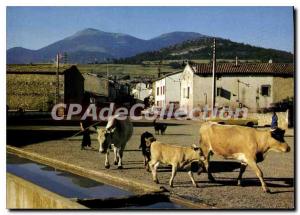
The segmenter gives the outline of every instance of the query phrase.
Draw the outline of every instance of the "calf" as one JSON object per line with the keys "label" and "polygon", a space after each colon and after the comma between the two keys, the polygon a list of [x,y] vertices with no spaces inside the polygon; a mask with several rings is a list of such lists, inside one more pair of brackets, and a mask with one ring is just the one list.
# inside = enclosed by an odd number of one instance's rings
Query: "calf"
{"label": "calf", "polygon": [[241,183],[242,176],[248,164],[253,169],[260,181],[264,192],[270,192],[263,179],[263,173],[257,165],[257,163],[263,161],[266,153],[270,151],[283,152],[289,152],[290,148],[284,140],[284,130],[279,129],[268,131],[270,130],[259,130],[254,128],[232,125],[220,125],[216,123],[208,122],[203,124],[200,129],[200,147],[205,157],[204,164],[207,169],[209,180],[215,181],[210,172],[209,165],[210,157],[212,153],[223,156],[225,158],[235,159],[241,161],[241,166],[238,178],[238,185],[242,184]]}
{"label": "calf", "polygon": [[144,165],[147,171],[149,170],[149,167],[148,162],[149,162],[151,157],[150,150],[150,146],[149,141],[147,145],[146,139],[151,138],[149,137],[153,137],[154,138],[153,134],[150,133],[146,131],[147,132],[144,132],[141,136],[141,140],[139,148],[142,149],[142,154],[144,157]]}
{"label": "calf", "polygon": [[167,128],[167,124],[158,122],[155,121],[158,119],[154,119],[153,124],[155,132],[155,134],[159,135],[159,130],[161,133],[161,135],[164,135]]}
{"label": "calf", "polygon": [[[191,147],[184,147],[171,145],[162,143],[157,141],[153,138],[149,138],[146,142],[152,142],[150,149],[151,155],[151,159],[149,163],[150,168],[152,172],[153,180],[154,182],[159,183],[157,176],[157,169],[160,163],[172,165],[172,174],[169,183],[170,186],[173,187],[173,181],[176,174],[178,168],[182,168],[190,164],[195,161],[200,161],[204,159],[201,152],[200,148],[194,145]],[[194,186],[197,187],[197,185],[193,177],[192,171],[189,169],[188,173]]]}

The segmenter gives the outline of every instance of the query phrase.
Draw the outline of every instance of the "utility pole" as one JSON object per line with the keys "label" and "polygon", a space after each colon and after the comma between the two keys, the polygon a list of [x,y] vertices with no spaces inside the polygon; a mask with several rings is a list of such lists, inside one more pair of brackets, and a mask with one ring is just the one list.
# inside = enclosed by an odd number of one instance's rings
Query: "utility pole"
{"label": "utility pole", "polygon": [[57,63],[56,78],[56,104],[60,103],[59,102],[59,53],[57,53],[56,59]]}
{"label": "utility pole", "polygon": [[212,62],[213,60],[212,65],[212,108],[211,111],[212,109],[212,113],[215,106],[215,83],[216,85],[215,78],[216,62],[216,40],[214,37],[213,44],[213,57]]}
{"label": "utility pole", "polygon": [[107,79],[109,79],[108,65],[108,62],[106,60],[106,67]]}

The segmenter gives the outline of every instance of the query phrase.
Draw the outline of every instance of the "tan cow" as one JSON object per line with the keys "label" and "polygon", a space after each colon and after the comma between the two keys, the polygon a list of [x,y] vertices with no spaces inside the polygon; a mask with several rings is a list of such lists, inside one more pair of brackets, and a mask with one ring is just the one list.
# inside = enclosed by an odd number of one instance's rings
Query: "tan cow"
{"label": "tan cow", "polygon": [[[171,145],[155,141],[155,139],[150,137],[149,139],[146,139],[146,142],[149,146],[149,141],[152,142],[150,149],[151,155],[151,159],[149,163],[149,166],[152,172],[153,180],[154,182],[159,183],[157,176],[157,169],[160,163],[172,165],[172,174],[169,183],[170,186],[173,187],[173,181],[176,174],[178,168],[183,168],[195,161],[200,161],[204,159],[201,152],[200,148],[195,145],[188,147],[184,147]],[[197,185],[193,177],[192,171],[190,170],[187,172],[191,179],[194,186],[197,187]]]}
{"label": "tan cow", "polygon": [[274,131],[266,130],[261,130],[247,127],[232,125],[220,125],[216,123],[208,122],[203,124],[200,129],[200,147],[206,159],[205,158],[204,164],[207,170],[209,179],[214,181],[214,179],[210,172],[209,165],[210,155],[215,154],[223,156],[224,158],[235,159],[241,161],[241,166],[238,178],[238,185],[241,184],[242,175],[244,172],[247,165],[248,165],[253,169],[260,181],[264,192],[270,192],[263,179],[263,173],[257,165],[257,163],[263,161],[266,153],[270,151],[285,152],[289,152],[290,148],[287,143],[284,142],[284,130],[278,129]]}

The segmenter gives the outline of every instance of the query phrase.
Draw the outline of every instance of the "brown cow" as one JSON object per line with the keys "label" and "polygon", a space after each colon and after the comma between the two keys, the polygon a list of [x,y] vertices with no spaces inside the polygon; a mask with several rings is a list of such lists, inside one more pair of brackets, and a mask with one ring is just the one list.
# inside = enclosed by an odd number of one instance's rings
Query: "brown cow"
{"label": "brown cow", "polygon": [[[153,180],[154,182],[159,183],[157,176],[157,169],[160,163],[172,165],[172,174],[169,183],[170,186],[173,187],[173,181],[176,174],[178,168],[183,168],[195,161],[199,162],[204,159],[201,152],[200,148],[195,145],[188,147],[184,147],[171,145],[155,141],[155,138],[146,139],[146,145],[150,145],[149,141],[152,142],[150,149],[151,155],[151,159],[149,163],[150,168],[152,172]],[[193,177],[192,171],[190,169],[188,173],[194,186],[197,187],[197,185]]]}
{"label": "brown cow", "polygon": [[254,128],[232,125],[221,125],[211,122],[205,122],[200,129],[200,147],[206,159],[205,158],[204,164],[207,171],[209,180],[214,181],[214,179],[210,172],[209,165],[210,155],[215,154],[223,156],[224,158],[235,159],[241,161],[241,166],[238,178],[238,185],[241,184],[242,175],[244,172],[247,165],[248,165],[253,169],[260,181],[264,192],[270,192],[263,179],[263,173],[257,165],[257,163],[263,161],[266,153],[270,151],[285,152],[289,152],[290,148],[287,143],[284,142],[284,130],[278,129],[274,131],[264,130],[259,130]]}

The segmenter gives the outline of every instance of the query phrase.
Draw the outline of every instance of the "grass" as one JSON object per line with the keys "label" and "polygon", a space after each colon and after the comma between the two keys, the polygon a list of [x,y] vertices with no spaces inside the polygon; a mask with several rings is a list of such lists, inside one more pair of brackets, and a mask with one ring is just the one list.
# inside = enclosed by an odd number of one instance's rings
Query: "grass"
{"label": "grass", "polygon": [[[111,76],[118,76],[118,77],[122,76],[129,75],[133,77],[147,77],[151,78],[157,77],[158,71],[158,66],[154,64],[135,65],[127,64],[95,64],[81,65],[77,65],[77,67],[81,73],[94,73],[106,76],[107,72]],[[20,71],[24,72],[35,71],[56,71],[56,65],[52,64],[37,64],[35,65],[7,65],[7,71]],[[161,73],[166,73],[178,71],[178,69],[174,69],[167,65],[161,65]],[[60,66],[60,72],[70,67],[72,65],[69,64]]]}
{"label": "grass", "polygon": [[[118,77],[128,75],[132,77],[141,77],[156,78],[158,74],[158,67],[159,61],[144,61],[142,65],[130,64],[80,64],[76,65],[81,73],[96,73],[101,75],[106,76],[107,72],[111,76],[116,76]],[[41,64],[27,65],[7,65],[7,71],[20,71],[24,72],[31,71],[50,71],[55,72],[57,68],[56,69],[56,64]],[[182,60],[163,60],[160,67],[162,73],[166,73],[175,72],[181,69],[176,69],[172,68],[169,64],[175,62],[182,63]],[[70,67],[72,64],[60,64],[60,72]],[[200,63],[209,63],[209,60],[201,59],[194,59],[193,62]],[[217,62],[235,62],[235,60],[222,59],[218,59]],[[256,62],[256,60],[248,60],[246,61],[242,60],[238,61],[243,63],[250,62]]]}

